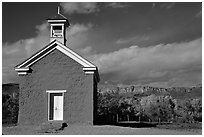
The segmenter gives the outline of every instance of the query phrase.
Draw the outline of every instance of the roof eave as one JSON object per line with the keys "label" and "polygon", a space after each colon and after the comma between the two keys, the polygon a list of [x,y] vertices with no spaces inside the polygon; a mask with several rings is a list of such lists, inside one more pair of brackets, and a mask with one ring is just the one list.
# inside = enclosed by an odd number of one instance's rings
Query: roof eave
{"label": "roof eave", "polygon": [[48,23],[56,23],[63,22],[67,28],[68,27],[70,26],[70,25],[68,20],[66,19],[47,19],[48,21]]}
{"label": "roof eave", "polygon": [[34,54],[29,58],[27,59],[23,62],[16,66],[15,69],[18,72],[26,72],[26,74],[29,70],[31,65],[40,59],[44,57],[44,55],[48,54],[55,49],[57,49],[64,53],[66,55],[73,59],[77,62],[83,66],[83,70],[90,74],[91,72],[95,74],[98,80],[97,81],[99,80],[99,76],[97,67],[93,64],[84,58],[67,47],[63,45],[63,44],[56,40],[55,40],[48,45],[39,51]]}

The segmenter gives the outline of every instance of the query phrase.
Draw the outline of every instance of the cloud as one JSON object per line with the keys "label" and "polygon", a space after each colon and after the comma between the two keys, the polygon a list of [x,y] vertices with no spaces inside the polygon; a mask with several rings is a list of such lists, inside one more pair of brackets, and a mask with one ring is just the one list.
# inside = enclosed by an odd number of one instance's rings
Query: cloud
{"label": "cloud", "polygon": [[2,46],[2,69],[3,83],[12,82],[16,82],[18,78],[17,75],[18,74],[14,71],[14,67],[19,63],[31,56],[32,54],[36,52],[44,46],[48,44],[49,40],[49,36],[48,25],[47,23],[43,23],[43,24],[36,26],[36,30],[37,36],[33,38],[26,39],[17,41],[13,43],[3,43]]}
{"label": "cloud", "polygon": [[[67,2],[65,4],[64,2],[60,3],[61,7],[62,5],[63,11],[65,14],[70,14],[68,15],[76,13],[81,14],[88,14],[96,12],[99,12],[100,10],[99,3],[95,2]],[[105,5],[105,7],[118,8],[123,8],[129,6],[124,2],[106,2]]]}
{"label": "cloud", "polygon": [[69,36],[73,37],[71,36],[76,36],[84,32],[86,32],[92,28],[94,26],[90,23],[86,25],[84,24],[75,23],[77,24],[72,25],[69,29],[68,28],[66,34],[67,32],[69,38]]}
{"label": "cloud", "polygon": [[106,7],[118,8],[122,8],[127,7],[127,4],[123,2],[110,2],[112,3],[108,3],[107,2]]}
{"label": "cloud", "polygon": [[[148,83],[157,82],[167,82],[169,86],[178,85],[175,83],[179,81],[180,86],[184,85],[197,84],[194,82],[201,82],[202,56],[202,45],[201,38],[187,42],[178,43],[162,44],[146,47],[140,47],[135,45],[128,48],[120,49],[120,50],[109,53],[93,55],[88,58],[93,61],[99,68],[99,72],[105,77],[110,80],[115,81],[119,83],[124,82]],[[192,76],[194,76],[194,81],[191,80]]]}
{"label": "cloud", "polygon": [[[17,41],[13,43],[3,43],[2,50],[2,65],[3,71],[2,69],[3,77],[3,83],[12,82],[17,82],[18,76],[17,78],[17,74],[14,70],[15,66],[31,56],[33,54],[41,49],[45,46],[49,44],[49,34],[48,23],[44,23],[36,26],[36,36],[32,38],[25,39]],[[71,26],[71,27],[67,29],[67,40],[68,38],[67,44],[70,48],[75,50],[83,55],[87,54],[92,51],[92,48],[83,44],[87,41],[88,31],[92,29],[93,25],[89,23],[90,24],[80,24],[76,23]]]}
{"label": "cloud", "polygon": [[[12,43],[3,43],[2,50],[3,62],[7,60],[9,57],[17,59],[27,58],[35,52],[36,52],[41,48],[49,43],[49,36],[48,25],[47,23],[43,23],[43,24],[36,26],[36,30],[37,36],[33,38],[23,39],[25,40],[20,40],[16,42]],[[6,59],[3,58],[5,57]]]}
{"label": "cloud", "polygon": [[88,39],[89,35],[89,32],[92,30],[93,26],[91,23],[85,24],[79,24],[77,23],[73,25],[68,29],[67,30],[67,46],[72,49],[79,53],[79,54],[83,54],[84,55],[85,53],[89,54],[88,53],[87,51],[91,51],[92,50],[87,50],[86,49],[86,53],[84,47],[85,48],[87,48],[86,44],[84,43],[88,42],[89,38]]}
{"label": "cloud", "polygon": [[95,2],[70,2],[66,3],[60,3],[61,7],[62,6],[64,13],[71,14],[78,13],[83,14],[87,14],[95,12],[98,12],[99,10],[98,4]]}
{"label": "cloud", "polygon": [[137,35],[139,36],[135,36],[128,38],[115,40],[117,41],[114,43],[119,44],[132,44],[136,42],[147,41],[151,38],[150,37],[146,35],[140,35],[142,36]]}
{"label": "cloud", "polygon": [[160,5],[160,7],[168,10],[169,9],[173,8],[175,5],[175,3],[173,2],[171,3],[167,2],[165,3]]}

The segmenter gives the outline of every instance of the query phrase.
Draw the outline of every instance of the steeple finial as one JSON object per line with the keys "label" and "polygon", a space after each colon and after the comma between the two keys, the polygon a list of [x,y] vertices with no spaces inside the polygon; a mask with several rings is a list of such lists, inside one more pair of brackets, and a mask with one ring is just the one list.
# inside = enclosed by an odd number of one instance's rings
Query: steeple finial
{"label": "steeple finial", "polygon": [[60,6],[58,6],[57,13],[59,15],[66,19],[67,19],[65,16],[60,13]]}
{"label": "steeple finial", "polygon": [[58,6],[58,14],[60,14],[60,6]]}

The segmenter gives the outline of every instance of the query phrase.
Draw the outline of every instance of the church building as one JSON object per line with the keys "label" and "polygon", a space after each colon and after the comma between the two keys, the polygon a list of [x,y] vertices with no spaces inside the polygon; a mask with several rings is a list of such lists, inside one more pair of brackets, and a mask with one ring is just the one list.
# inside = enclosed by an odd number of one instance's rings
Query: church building
{"label": "church building", "polygon": [[69,22],[67,18],[60,13],[58,8],[58,13],[52,18],[46,19],[50,25],[50,43],[29,58],[24,61],[15,67],[15,71],[16,70],[20,78],[19,85],[20,83],[19,102],[19,110],[18,123],[21,125],[33,124],[36,125],[43,123],[65,122],[69,124],[88,124],[93,125],[96,119],[97,95],[97,85],[100,80],[98,71],[97,67],[92,63],[75,52],[73,50],[69,49],[69,45],[66,45],[66,30],[69,26]]}

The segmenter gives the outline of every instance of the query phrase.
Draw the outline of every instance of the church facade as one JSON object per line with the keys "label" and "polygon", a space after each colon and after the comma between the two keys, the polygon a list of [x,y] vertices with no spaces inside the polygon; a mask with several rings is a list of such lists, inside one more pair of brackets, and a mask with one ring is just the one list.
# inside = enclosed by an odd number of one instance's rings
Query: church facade
{"label": "church facade", "polygon": [[95,123],[97,102],[97,85],[100,80],[98,70],[95,65],[73,51],[66,46],[66,30],[69,26],[68,19],[58,12],[58,14],[52,18],[48,19],[50,26],[50,43],[42,49],[29,58],[24,61],[15,67],[15,71],[16,70],[20,78],[19,107],[19,111],[18,122],[20,125],[31,124],[39,124],[48,122],[65,122],[69,124],[75,124],[73,123],[84,124],[88,124],[92,125]]}

